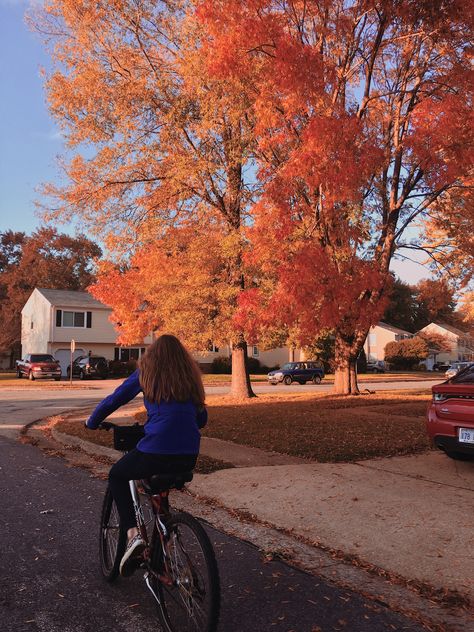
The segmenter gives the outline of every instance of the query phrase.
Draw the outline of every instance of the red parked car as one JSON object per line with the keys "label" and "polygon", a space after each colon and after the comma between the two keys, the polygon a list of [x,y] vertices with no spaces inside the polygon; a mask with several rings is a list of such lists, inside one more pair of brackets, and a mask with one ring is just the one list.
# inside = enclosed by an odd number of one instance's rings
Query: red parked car
{"label": "red parked car", "polygon": [[428,409],[427,418],[427,431],[435,446],[443,450],[449,457],[459,460],[474,460],[474,364],[471,364],[446,382],[432,387],[433,399]]}

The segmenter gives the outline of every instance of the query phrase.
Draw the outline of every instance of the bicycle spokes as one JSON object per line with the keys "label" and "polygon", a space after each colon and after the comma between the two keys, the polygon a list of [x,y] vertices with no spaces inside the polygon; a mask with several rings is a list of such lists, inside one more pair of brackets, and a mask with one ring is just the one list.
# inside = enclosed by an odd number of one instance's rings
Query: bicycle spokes
{"label": "bicycle spokes", "polygon": [[169,537],[165,540],[158,568],[163,577],[156,573],[156,588],[159,595],[159,609],[167,630],[174,632],[209,632],[216,629],[219,607],[219,584],[217,567],[209,540],[201,526],[194,518],[186,514],[176,514],[168,524]]}

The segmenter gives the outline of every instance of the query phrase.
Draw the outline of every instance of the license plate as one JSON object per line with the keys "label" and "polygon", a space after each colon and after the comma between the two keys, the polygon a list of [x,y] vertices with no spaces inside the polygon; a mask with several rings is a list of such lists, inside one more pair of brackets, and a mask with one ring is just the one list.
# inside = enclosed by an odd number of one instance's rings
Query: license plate
{"label": "license plate", "polygon": [[474,444],[474,429],[460,428],[458,432],[459,442]]}

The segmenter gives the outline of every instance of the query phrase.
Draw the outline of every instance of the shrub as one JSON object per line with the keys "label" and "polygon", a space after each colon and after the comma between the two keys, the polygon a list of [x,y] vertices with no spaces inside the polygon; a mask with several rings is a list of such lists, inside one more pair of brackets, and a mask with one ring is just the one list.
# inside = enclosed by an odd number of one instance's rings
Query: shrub
{"label": "shrub", "polygon": [[428,346],[425,340],[419,337],[390,342],[385,347],[385,359],[396,369],[411,369],[427,357],[428,353]]}
{"label": "shrub", "polygon": [[127,377],[133,373],[137,369],[137,364],[136,360],[132,360],[124,361],[114,360],[109,362],[109,373],[111,377]]}
{"label": "shrub", "polygon": [[422,362],[417,364],[412,367],[414,371],[427,371],[427,369],[426,364]]}
{"label": "shrub", "polygon": [[267,374],[270,369],[266,366],[262,364],[257,358],[251,357],[247,357],[247,367],[250,374]]}
{"label": "shrub", "polygon": [[222,356],[218,356],[213,360],[212,365],[212,373],[217,374],[231,374],[232,366],[232,362],[230,357]]}
{"label": "shrub", "polygon": [[[230,357],[219,356],[212,361],[212,373],[217,374],[231,374],[232,368],[232,361]],[[268,366],[262,365],[258,359],[253,357],[247,357],[247,367],[250,374],[266,374],[270,369]]]}

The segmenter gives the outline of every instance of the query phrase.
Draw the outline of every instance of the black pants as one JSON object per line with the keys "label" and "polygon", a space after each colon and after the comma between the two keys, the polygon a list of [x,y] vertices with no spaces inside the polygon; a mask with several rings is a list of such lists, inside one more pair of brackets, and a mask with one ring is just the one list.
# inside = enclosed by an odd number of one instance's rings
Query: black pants
{"label": "black pants", "polygon": [[146,478],[156,474],[167,473],[173,473],[192,470],[196,463],[197,455],[167,455],[147,453],[134,449],[126,454],[113,465],[109,473],[109,485],[119,513],[122,524],[126,530],[137,526],[132,499],[128,481]]}

